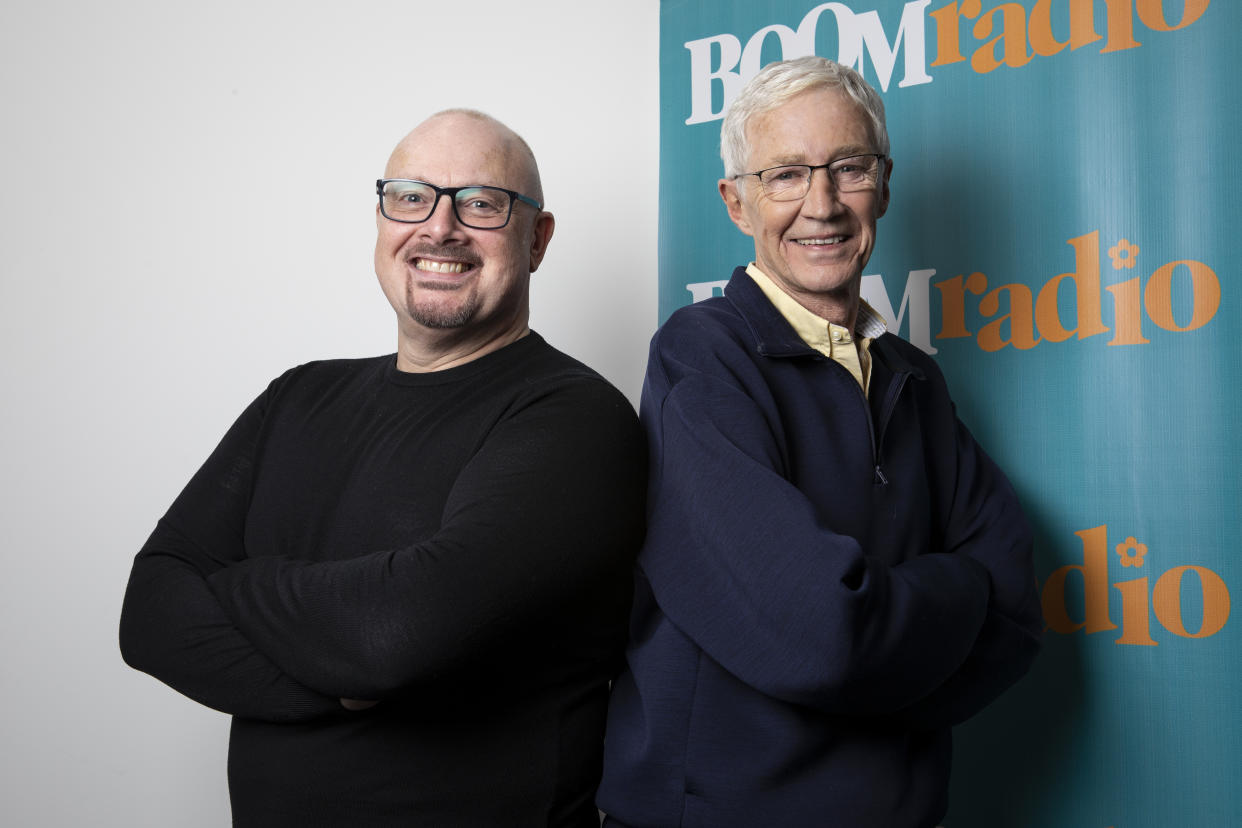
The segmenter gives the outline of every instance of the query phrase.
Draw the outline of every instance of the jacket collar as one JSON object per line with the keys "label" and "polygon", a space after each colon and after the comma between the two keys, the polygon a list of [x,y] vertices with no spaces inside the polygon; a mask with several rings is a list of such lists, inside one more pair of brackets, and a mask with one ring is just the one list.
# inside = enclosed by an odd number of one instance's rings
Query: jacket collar
{"label": "jacket collar", "polygon": [[[725,289],[724,295],[737,311],[753,337],[756,351],[759,355],[772,358],[811,357],[821,358],[821,354],[804,342],[749,275],[744,267],[736,267]],[[919,379],[925,378],[923,372],[907,360],[894,345],[895,336],[886,332],[872,341],[871,354],[881,360],[895,374],[909,374]]]}
{"label": "jacket collar", "polygon": [[820,356],[818,352],[803,341],[779,311],[764,294],[762,290],[747,273],[745,267],[736,267],[725,289],[724,295],[733,305],[747,326],[754,339],[757,352],[762,356],[775,357]]}

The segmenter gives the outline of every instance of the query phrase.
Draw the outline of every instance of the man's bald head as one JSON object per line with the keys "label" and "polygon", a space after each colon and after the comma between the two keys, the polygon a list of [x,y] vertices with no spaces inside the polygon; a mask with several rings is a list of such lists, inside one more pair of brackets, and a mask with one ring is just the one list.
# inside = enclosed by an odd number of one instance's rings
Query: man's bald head
{"label": "man's bald head", "polygon": [[[499,166],[505,169],[513,180],[502,185],[529,196],[542,204],[544,199],[538,166],[532,150],[524,139],[502,122],[483,112],[466,108],[452,108],[433,114],[417,126],[397,144],[386,167],[385,177],[396,177],[396,171],[417,158],[420,144],[434,134],[453,133],[464,130],[491,132],[493,151],[498,156]],[[462,183],[499,184],[498,182],[457,182]]]}

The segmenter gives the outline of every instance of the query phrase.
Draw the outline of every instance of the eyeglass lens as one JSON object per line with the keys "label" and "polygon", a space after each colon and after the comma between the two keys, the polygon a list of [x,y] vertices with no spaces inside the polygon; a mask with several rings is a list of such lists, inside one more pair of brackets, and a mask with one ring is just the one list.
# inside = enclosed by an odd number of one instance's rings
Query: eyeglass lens
{"label": "eyeglass lens", "polygon": [[[853,192],[873,188],[876,182],[881,159],[875,155],[861,155],[837,160],[826,166],[827,173],[831,176],[835,188],[842,192]],[[773,198],[800,198],[808,192],[814,170],[820,168],[807,165],[789,165],[762,171],[759,175],[764,190]]]}
{"label": "eyeglass lens", "polygon": [[[453,197],[457,218],[467,225],[483,229],[497,228],[507,224],[512,200],[507,192],[493,187],[479,186],[459,190]],[[423,221],[429,217],[436,203],[437,193],[431,185],[420,182],[404,181],[390,181],[383,186],[382,199],[385,216],[401,221]]]}

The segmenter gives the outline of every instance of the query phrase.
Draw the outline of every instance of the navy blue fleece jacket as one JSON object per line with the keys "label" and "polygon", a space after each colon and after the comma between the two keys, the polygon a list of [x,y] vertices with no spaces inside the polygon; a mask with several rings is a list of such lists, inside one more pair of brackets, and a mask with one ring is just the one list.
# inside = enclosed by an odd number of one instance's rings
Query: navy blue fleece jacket
{"label": "navy blue fleece jacket", "polygon": [[951,726],[981,710],[1029,669],[1042,629],[1032,563],[1030,531],[1011,486],[958,419],[941,373],[929,357],[891,333],[875,339],[869,399],[846,369],[805,345],[740,267],[723,295],[677,311],[653,339],[641,410],[651,449],[648,538],[639,559],[627,670],[614,685],[598,805],[622,825],[654,827],[934,826],[947,810]]}

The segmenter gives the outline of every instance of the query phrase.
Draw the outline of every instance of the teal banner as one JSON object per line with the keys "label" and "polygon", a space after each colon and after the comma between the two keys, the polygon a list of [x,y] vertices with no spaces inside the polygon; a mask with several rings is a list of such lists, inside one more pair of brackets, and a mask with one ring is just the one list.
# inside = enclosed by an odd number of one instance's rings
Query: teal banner
{"label": "teal banner", "polygon": [[885,98],[894,162],[891,203],[863,280],[863,294],[896,332],[935,357],[947,376],[962,418],[1010,476],[1036,529],[1038,578],[1046,625],[1044,650],[1032,673],[992,707],[956,731],[954,777],[947,828],[1022,826],[1034,828],[1212,828],[1242,824],[1242,623],[1231,602],[1242,593],[1242,493],[1238,409],[1242,404],[1242,354],[1237,276],[1242,255],[1230,239],[1242,217],[1237,136],[1242,133],[1242,95],[1237,91],[1242,5],[1231,0],[912,0],[813,3],[805,0],[663,0],[661,12],[660,316],[720,291],[734,267],[753,259],[753,243],[731,224],[717,193],[720,117],[742,83],[770,61],[815,53],[856,67]]}

